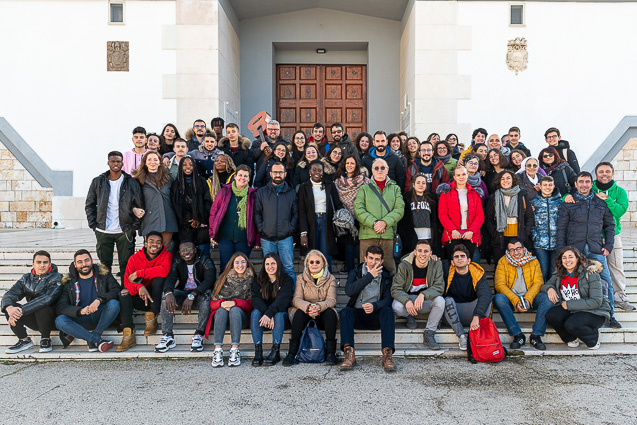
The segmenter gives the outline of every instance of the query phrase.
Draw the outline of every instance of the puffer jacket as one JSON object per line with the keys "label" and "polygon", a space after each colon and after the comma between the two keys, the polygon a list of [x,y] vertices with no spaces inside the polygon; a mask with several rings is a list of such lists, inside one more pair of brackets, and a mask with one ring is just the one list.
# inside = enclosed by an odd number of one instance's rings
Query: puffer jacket
{"label": "puffer jacket", "polygon": [[575,153],[570,148],[570,143],[565,140],[560,140],[555,148],[558,152],[561,158],[567,161],[570,166],[575,173],[575,174],[579,174],[580,170],[580,166],[577,158]]}
{"label": "puffer jacket", "polygon": [[[211,258],[203,254],[198,249],[193,266],[193,278],[197,287],[191,291],[197,295],[202,295],[211,290],[216,277],[216,268]],[[169,292],[175,289],[181,290],[185,290],[185,286],[188,279],[188,268],[186,263],[181,257],[176,256],[172,262],[171,269],[164,282],[164,292]]]}
{"label": "puffer jacket", "polygon": [[214,164],[217,156],[223,152],[218,148],[216,148],[211,151],[206,150],[202,144],[195,150],[188,152],[188,155],[192,157],[196,162],[197,168],[198,166],[199,175],[207,179],[212,176],[214,168]]}
{"label": "puffer jacket", "polygon": [[[439,210],[438,214],[438,218],[443,227],[442,242],[444,244],[451,240],[451,236],[452,230],[461,230],[462,215],[460,209],[459,197],[455,180],[448,185],[441,185],[440,196],[438,206]],[[474,232],[471,242],[477,245],[481,244],[481,234],[480,230],[485,218],[481,199],[477,191],[469,184],[467,184],[467,200],[468,204],[467,223],[467,230]]]}
{"label": "puffer jacket", "polygon": [[18,303],[21,299],[26,298],[27,304],[20,306],[23,316],[29,315],[47,306],[55,304],[62,290],[61,281],[62,275],[59,273],[56,265],[52,264],[48,272],[40,276],[36,274],[33,270],[29,273],[23,275],[3,296],[1,304],[1,311],[5,313],[8,306],[19,307]]}
{"label": "puffer jacket", "polygon": [[[413,284],[413,263],[415,260],[415,255],[413,252],[403,257],[399,265],[393,280],[391,291],[392,298],[403,304],[405,304],[412,299],[409,296],[409,291]],[[445,289],[442,262],[439,260],[434,260],[430,258],[428,263],[426,276],[427,288],[420,292],[424,296],[425,300],[432,300],[438,296],[442,296]]]}
{"label": "puffer jacket", "polygon": [[558,190],[556,188],[550,197],[544,197],[540,194],[533,198],[530,202],[534,210],[535,224],[532,230],[531,234],[535,249],[539,249],[551,251],[556,249],[557,241],[557,225],[560,205],[562,204],[562,200]]}
{"label": "puffer jacket", "polygon": [[342,159],[344,159],[349,155],[351,155],[358,154],[357,150],[352,141],[347,134],[343,134],[341,141],[337,143],[337,146],[341,148],[342,152]]}
{"label": "puffer jacket", "polygon": [[[68,273],[62,277],[61,282],[62,288],[62,292],[57,302],[56,311],[57,315],[64,315],[73,318],[80,317],[79,313],[82,308],[78,306],[79,300],[79,291],[76,296],[76,285],[78,281],[79,275],[75,267],[74,263],[71,263]],[[120,285],[110,272],[109,268],[101,264],[93,264],[93,274],[98,296],[102,306],[113,299],[117,300],[121,289]]]}
{"label": "puffer jacket", "polygon": [[[496,268],[494,278],[494,283],[495,291],[506,296],[509,300],[514,308],[517,309],[517,304],[520,299],[513,291],[517,278],[517,268],[509,263],[505,255],[499,261]],[[534,300],[544,283],[539,261],[534,259],[521,266],[525,284],[528,292],[522,297],[528,301],[530,305],[533,305]]]}
{"label": "puffer jacket", "polygon": [[532,156],[530,150],[523,144],[525,143],[520,142],[514,147],[507,141],[505,145],[505,147],[509,148],[512,152],[515,149],[521,150],[525,153],[526,157],[530,157]]}
{"label": "puffer jacket", "polygon": [[254,205],[254,221],[261,238],[270,241],[279,241],[291,236],[294,232],[298,224],[298,205],[296,192],[284,181],[281,191],[277,192],[275,186],[271,183],[257,190]]}
{"label": "puffer jacket", "polygon": [[[361,264],[349,272],[345,290],[346,295],[350,297],[347,303],[347,307],[355,308],[358,297],[365,287],[371,283],[374,279],[371,273],[362,274],[363,265]],[[392,301],[391,288],[392,290],[392,279],[390,274],[383,268],[382,273],[381,271],[380,295],[378,300],[372,303],[375,312],[384,307],[391,307]]]}
{"label": "puffer jacket", "polygon": [[[231,150],[229,138],[225,137],[220,140],[218,144],[218,149],[231,157],[236,168],[240,165],[247,165],[252,171],[254,168],[254,162],[250,148],[251,148],[251,141],[247,138],[243,136],[239,136],[238,141],[238,147],[235,151]],[[253,170],[250,175],[254,175]]]}
{"label": "puffer jacket", "polygon": [[[336,279],[329,271],[327,267],[324,267],[323,275],[315,284],[314,280],[309,273],[308,260],[311,256],[306,256],[304,263],[304,270],[301,274],[297,276],[293,299],[292,300],[292,306],[288,311],[291,318],[298,308],[305,312],[310,304],[317,304],[322,312],[329,308],[335,308],[336,304]],[[321,253],[317,253],[322,257],[323,264],[327,265],[327,260]]]}
{"label": "puffer jacket", "polygon": [[[403,198],[400,188],[394,181],[387,178],[384,190],[381,190],[373,179],[369,184],[361,186],[354,202],[354,209],[355,217],[360,224],[359,239],[394,239],[394,233],[393,229],[403,217],[405,211]],[[387,224],[386,229],[384,233],[379,234],[373,229],[374,221],[381,220]],[[389,212],[369,185],[373,185],[378,192],[383,198],[390,209]]]}
{"label": "puffer jacket", "polygon": [[[581,264],[578,268],[578,289],[580,296],[580,300],[572,300],[566,301],[568,312],[577,312],[582,311],[601,316],[609,319],[611,310],[609,301],[603,294],[602,281],[599,273],[602,271],[603,267],[601,263],[597,261],[590,261],[592,263],[585,267]],[[562,295],[559,289],[561,278],[555,272],[541,289],[546,294],[551,287],[557,292],[559,305],[563,300]]]}
{"label": "puffer jacket", "polygon": [[[477,302],[474,310],[473,315],[482,318],[490,316],[490,311],[488,308],[492,301],[493,297],[492,291],[487,282],[485,270],[481,266],[475,263],[471,262],[468,267],[474,290],[476,294]],[[449,296],[448,293],[456,271],[455,266],[451,265],[445,273],[445,279],[446,283],[445,296]]]}
{"label": "puffer jacket", "polygon": [[612,251],[614,245],[615,223],[612,215],[605,202],[598,197],[593,195],[588,205],[584,200],[575,199],[575,203],[562,203],[559,210],[557,228],[557,242],[556,249],[558,250],[568,245],[573,245],[583,252],[587,243],[592,254],[601,254],[604,247],[608,252]]}
{"label": "puffer jacket", "polygon": [[[108,177],[111,171],[107,171],[93,179],[89,189],[85,203],[85,210],[89,227],[94,230],[97,229],[105,230],[109,196],[110,196],[110,185]],[[141,187],[136,179],[132,178],[129,174],[122,172],[124,179],[120,188],[119,207],[119,221],[121,229],[125,232],[139,229],[141,225],[141,220],[134,215],[133,208],[139,208],[144,209],[144,200]]]}

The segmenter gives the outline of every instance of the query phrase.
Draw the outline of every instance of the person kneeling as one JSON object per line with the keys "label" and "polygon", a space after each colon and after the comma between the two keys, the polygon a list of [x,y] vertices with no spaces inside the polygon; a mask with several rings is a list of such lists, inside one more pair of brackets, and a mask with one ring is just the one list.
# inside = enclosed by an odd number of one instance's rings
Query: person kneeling
{"label": "person kneeling", "polygon": [[354,344],[354,329],[381,330],[382,363],[385,370],[389,372],[397,370],[392,358],[395,348],[394,344],[395,336],[395,319],[391,304],[392,300],[391,296],[392,280],[390,275],[383,267],[384,255],[383,251],[379,246],[371,245],[366,250],[364,263],[349,273],[344,293],[350,297],[346,307],[342,309],[339,315],[344,362],[340,366],[340,370],[349,370],[356,364]]}
{"label": "person kneeling", "polygon": [[155,352],[164,352],[176,347],[173,330],[175,309],[181,307],[183,315],[189,315],[193,307],[198,309],[197,327],[192,339],[190,352],[203,352],[203,338],[208,319],[210,315],[210,293],[216,274],[216,268],[211,258],[205,255],[191,242],[182,242],[179,246],[179,257],[173,260],[171,270],[165,281],[160,313],[162,321],[162,330],[163,336],[160,341],[155,347]]}
{"label": "person kneeling", "polygon": [[406,317],[408,329],[416,329],[416,322],[415,318],[418,314],[429,313],[428,320],[423,335],[423,343],[425,347],[434,350],[442,349],[435,339],[435,332],[444,313],[445,301],[442,295],[444,291],[444,286],[442,262],[431,258],[432,250],[431,242],[427,240],[418,240],[414,252],[404,257],[399,265],[393,283],[391,293],[394,299],[392,307],[397,316]]}
{"label": "person kneeling", "polygon": [[69,273],[62,278],[62,293],[57,303],[56,310],[58,316],[55,321],[56,326],[60,331],[60,338],[65,349],[76,338],[87,340],[89,352],[105,352],[113,348],[114,342],[102,339],[102,333],[113,323],[120,311],[120,304],[118,300],[120,287],[117,281],[110,272],[108,267],[104,265],[95,265],[88,250],[80,249],[74,255],[74,260],[69,269]]}
{"label": "person kneeling", "polygon": [[513,238],[508,242],[506,253],[499,261],[495,273],[495,295],[493,301],[509,333],[513,337],[513,341],[510,345],[510,349],[518,349],[525,344],[526,338],[522,332],[514,316],[514,310],[522,313],[536,310],[536,315],[529,341],[532,346],[539,350],[547,350],[541,339],[546,329],[545,313],[553,306],[546,294],[540,291],[543,284],[543,277],[539,261],[523,246],[520,240]]}
{"label": "person kneeling", "polygon": [[467,337],[463,326],[470,326],[470,330],[478,330],[480,318],[488,317],[491,310],[492,292],[487,282],[485,273],[481,266],[471,262],[468,249],[463,245],[456,245],[453,249],[450,269],[446,278],[447,286],[445,296],[445,320],[453,329],[459,339],[459,348],[463,351],[467,349]]}
{"label": "person kneeling", "polygon": [[[269,253],[264,256],[263,266],[257,279],[253,281],[251,290],[253,310],[251,316],[251,329],[253,341],[255,345],[255,353],[252,366],[272,366],[280,361],[280,346],[284,332],[287,312],[294,290],[294,282],[291,277],[284,272],[282,262],[276,253]],[[269,354],[264,360],[262,344],[264,328],[272,330],[272,339],[273,343]]]}

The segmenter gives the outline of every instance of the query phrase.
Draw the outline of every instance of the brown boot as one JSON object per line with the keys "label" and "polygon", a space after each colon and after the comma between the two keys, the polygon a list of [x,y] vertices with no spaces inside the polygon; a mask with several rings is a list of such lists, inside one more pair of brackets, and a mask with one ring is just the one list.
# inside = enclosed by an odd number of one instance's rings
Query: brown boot
{"label": "brown boot", "polygon": [[350,346],[352,345],[348,345],[344,347],[344,360],[342,364],[340,366],[340,370],[342,371],[351,370],[356,364],[355,352],[354,347]]}
{"label": "brown boot", "polygon": [[393,361],[392,358],[392,348],[390,347],[386,347],[382,349],[382,361],[384,369],[387,372],[392,372],[396,371],[396,366]]}
{"label": "brown boot", "polygon": [[157,330],[158,325],[157,320],[157,318],[154,313],[150,312],[146,312],[145,315],[145,325],[144,336],[150,336],[155,334]]}
{"label": "brown boot", "polygon": [[123,328],[123,338],[120,344],[116,348],[116,352],[123,352],[135,346],[136,346],[136,339],[134,330],[130,328]]}

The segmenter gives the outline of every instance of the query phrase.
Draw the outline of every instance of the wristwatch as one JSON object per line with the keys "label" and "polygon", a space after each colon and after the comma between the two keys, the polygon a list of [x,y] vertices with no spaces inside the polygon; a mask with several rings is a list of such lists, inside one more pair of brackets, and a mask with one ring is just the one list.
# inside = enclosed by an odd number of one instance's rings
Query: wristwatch
{"label": "wristwatch", "polygon": [[189,293],[191,294],[188,294],[188,299],[192,301],[196,300],[195,299],[195,295],[193,293]]}

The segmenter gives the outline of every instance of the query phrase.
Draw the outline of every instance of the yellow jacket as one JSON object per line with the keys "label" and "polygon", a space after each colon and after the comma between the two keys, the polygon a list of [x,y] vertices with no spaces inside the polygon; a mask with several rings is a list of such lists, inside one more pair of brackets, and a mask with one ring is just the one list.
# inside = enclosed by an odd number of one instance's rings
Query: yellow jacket
{"label": "yellow jacket", "polygon": [[[495,273],[495,291],[504,295],[509,299],[515,310],[520,299],[512,290],[515,284],[517,277],[517,268],[509,263],[504,255],[499,261]],[[532,305],[534,300],[544,283],[539,261],[535,259],[522,266],[524,278],[527,288],[527,292],[523,298],[529,301],[529,304]]]}

